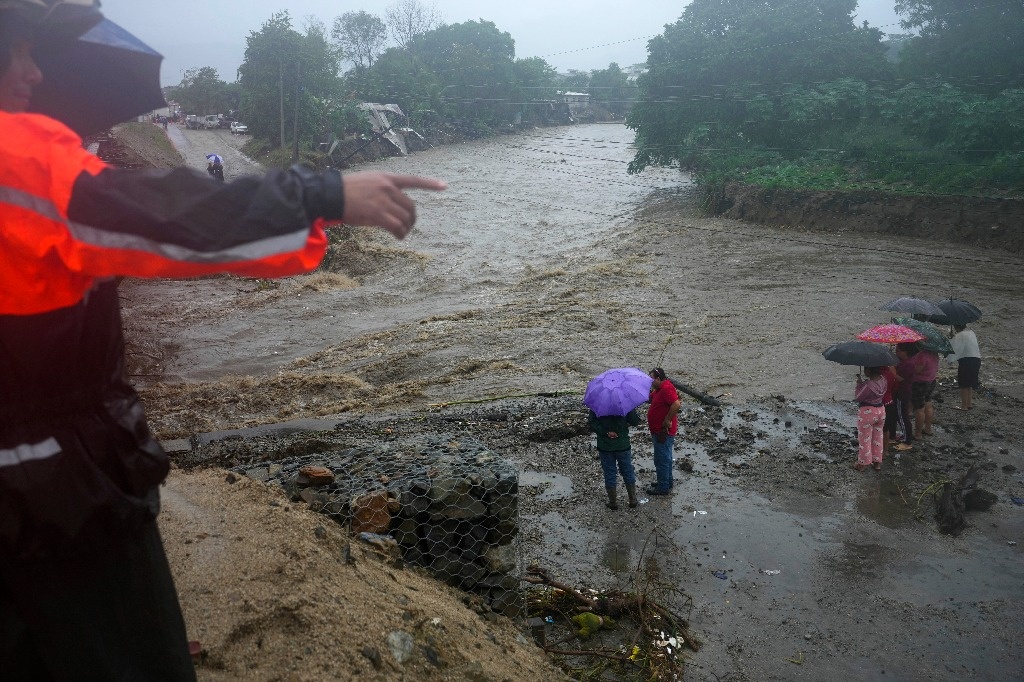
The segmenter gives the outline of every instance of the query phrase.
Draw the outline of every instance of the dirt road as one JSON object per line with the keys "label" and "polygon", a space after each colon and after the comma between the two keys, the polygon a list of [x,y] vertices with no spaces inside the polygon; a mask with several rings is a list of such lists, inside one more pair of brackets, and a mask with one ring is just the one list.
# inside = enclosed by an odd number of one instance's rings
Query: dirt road
{"label": "dirt road", "polygon": [[[520,463],[525,496],[523,554],[595,585],[629,583],[641,554],[654,552],[667,573],[695,597],[693,623],[708,644],[694,660],[690,679],[1016,679],[1024,661],[1016,644],[1024,627],[1020,538],[1024,521],[1009,497],[1023,497],[1020,411],[1024,371],[1019,335],[1024,309],[1020,259],[1004,253],[888,236],[852,238],[703,218],[691,206],[687,178],[669,170],[626,177],[630,135],[618,126],[581,126],[449,147],[372,165],[376,168],[438,176],[452,183],[445,194],[419,196],[419,225],[406,242],[340,240],[327,272],[273,284],[230,278],[130,284],[125,290],[131,349],[155,427],[164,438],[288,419],[370,411],[412,429],[403,408],[501,395],[583,388],[588,378],[610,366],[664,366],[673,376],[734,403],[718,415],[687,405],[687,433],[676,452],[696,465],[671,498],[615,515],[600,506],[601,483],[588,436],[576,432],[547,445],[524,436],[533,425],[579,424],[578,400],[495,403],[492,412],[508,412],[509,430],[490,436],[500,452]],[[976,328],[982,346],[984,391],[970,415],[941,406],[935,442],[874,475],[849,470],[852,370],[823,361],[821,349],[889,318],[878,306],[904,293],[936,299],[952,294],[976,302],[986,313]],[[932,481],[961,472],[973,460],[987,467],[986,480],[1001,500],[960,538],[941,537],[931,523],[914,521],[915,497]],[[190,162],[208,150],[216,132],[190,138]],[[482,409],[460,408],[452,418],[493,425]],[[645,478],[652,471],[641,433],[633,441]]]}
{"label": "dirt road", "polygon": [[217,153],[223,158],[225,181],[241,176],[259,174],[264,171],[258,163],[244,155],[239,149],[250,138],[246,135],[232,135],[228,129],[198,130],[189,130],[182,126],[171,124],[167,130],[169,139],[185,160],[186,164],[198,169],[205,170],[207,166],[206,154]]}

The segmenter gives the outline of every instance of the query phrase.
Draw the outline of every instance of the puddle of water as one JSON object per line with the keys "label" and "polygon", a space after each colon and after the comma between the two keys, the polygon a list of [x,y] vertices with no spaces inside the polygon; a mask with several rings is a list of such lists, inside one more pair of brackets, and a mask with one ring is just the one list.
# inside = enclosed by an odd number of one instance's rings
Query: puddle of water
{"label": "puddle of water", "polygon": [[564,475],[549,472],[531,471],[522,471],[519,476],[519,484],[521,488],[541,488],[536,498],[539,501],[549,501],[565,499],[571,496],[573,492],[573,485],[571,479]]}
{"label": "puddle of water", "polygon": [[[809,518],[771,508],[771,503],[760,496],[720,482],[713,486],[698,478],[688,478],[675,495],[673,510],[676,520],[671,536],[673,542],[684,548],[691,561],[690,569],[702,578],[687,587],[700,595],[706,590],[719,591],[725,588],[726,581],[703,579],[714,571],[725,571],[729,580],[754,582],[764,585],[770,594],[796,588],[809,581],[813,557],[821,540],[836,524],[834,517]],[[780,571],[771,576],[763,571]],[[694,515],[693,510],[708,512]]]}

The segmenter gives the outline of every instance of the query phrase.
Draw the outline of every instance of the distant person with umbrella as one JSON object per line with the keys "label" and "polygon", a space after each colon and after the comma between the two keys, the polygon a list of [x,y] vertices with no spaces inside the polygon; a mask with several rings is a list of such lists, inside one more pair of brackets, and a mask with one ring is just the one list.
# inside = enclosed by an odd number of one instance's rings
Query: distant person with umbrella
{"label": "distant person with umbrella", "polygon": [[957,409],[964,410],[972,410],[973,390],[980,388],[979,373],[980,375],[981,358],[979,345],[975,332],[967,328],[965,324],[954,324],[953,327],[955,332],[950,341],[954,354],[947,357],[948,361],[956,361],[958,365],[957,377],[961,404]]}
{"label": "distant person with umbrella", "polygon": [[678,413],[681,408],[681,402],[675,387],[662,368],[656,367],[649,372],[652,382],[650,397],[650,406],[648,410],[648,424],[652,439],[656,482],[647,489],[650,495],[669,495],[674,484],[672,471],[674,439],[678,430]]}
{"label": "distant person with umbrella", "polygon": [[588,425],[595,434],[608,499],[606,506],[613,510],[617,510],[617,477],[621,474],[628,496],[628,506],[634,509],[637,505],[635,471],[632,462],[629,426],[638,426],[641,422],[635,408],[647,400],[652,382],[651,378],[641,370],[634,368],[616,368],[602,373],[589,382],[584,397],[584,402],[589,408]]}
{"label": "distant person with umbrella", "polygon": [[210,176],[221,182],[225,181],[222,157],[215,153],[213,154],[208,154],[206,157],[208,161],[208,166],[207,171]]}
{"label": "distant person with umbrella", "polygon": [[[0,554],[0,662],[5,679],[195,680],[195,674],[177,596],[155,520],[159,507],[159,486],[169,471],[169,460],[149,430],[140,398],[126,379],[117,277],[182,278],[224,272],[253,277],[281,277],[313,270],[326,253],[328,223],[380,226],[401,239],[415,222],[415,207],[404,188],[443,190],[441,181],[380,173],[316,173],[299,167],[221,184],[189,169],[120,171],[85,151],[80,137],[163,105],[159,84],[159,55],[103,17],[95,0],[0,0],[0,263]],[[150,81],[140,84],[121,68],[143,60]]]}

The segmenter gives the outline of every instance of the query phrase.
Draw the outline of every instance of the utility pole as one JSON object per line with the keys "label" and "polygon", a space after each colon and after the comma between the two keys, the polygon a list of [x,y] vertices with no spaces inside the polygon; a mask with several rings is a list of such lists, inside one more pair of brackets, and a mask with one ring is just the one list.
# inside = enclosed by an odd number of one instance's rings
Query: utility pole
{"label": "utility pole", "polygon": [[279,57],[279,95],[280,141],[280,147],[283,149],[285,142],[284,104],[284,92],[283,69],[283,59]]}
{"label": "utility pole", "polygon": [[301,62],[296,62],[296,85],[293,124],[293,144],[292,163],[298,162],[299,150],[298,125],[300,88],[301,76]]}

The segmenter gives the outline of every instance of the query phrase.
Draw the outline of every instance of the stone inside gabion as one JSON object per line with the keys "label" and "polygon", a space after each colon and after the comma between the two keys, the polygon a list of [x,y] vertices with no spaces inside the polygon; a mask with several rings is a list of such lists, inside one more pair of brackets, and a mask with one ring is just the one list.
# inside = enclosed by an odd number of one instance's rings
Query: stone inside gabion
{"label": "stone inside gabion", "polygon": [[403,560],[423,567],[450,584],[483,595],[492,610],[515,616],[522,611],[518,559],[518,472],[513,464],[499,457],[475,440],[423,434],[400,442],[388,441],[335,450],[321,437],[317,443],[322,451],[287,457],[268,464],[235,466],[235,471],[262,481],[280,483],[293,501],[301,501],[347,526],[355,533],[389,536],[397,543]]}

